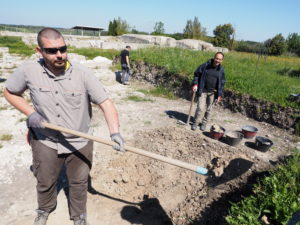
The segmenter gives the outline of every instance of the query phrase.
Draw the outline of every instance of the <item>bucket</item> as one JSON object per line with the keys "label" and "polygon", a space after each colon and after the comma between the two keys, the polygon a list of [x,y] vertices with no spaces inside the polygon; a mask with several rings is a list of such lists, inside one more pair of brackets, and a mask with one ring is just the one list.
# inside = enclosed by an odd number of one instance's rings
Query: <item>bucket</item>
{"label": "bucket", "polygon": [[258,130],[257,128],[253,126],[247,125],[248,126],[243,126],[242,128],[242,132],[244,136],[244,138],[245,138],[249,139],[254,137],[256,134]]}
{"label": "bucket", "polygon": [[225,130],[224,128],[217,125],[212,125],[211,129],[210,130],[210,137],[214,139],[219,140],[224,134]]}
{"label": "bucket", "polygon": [[265,137],[257,136],[255,139],[255,144],[257,149],[263,152],[269,151],[268,150],[273,144],[273,142],[269,139]]}
{"label": "bucket", "polygon": [[237,131],[227,131],[229,132],[225,132],[225,142],[230,145],[233,146],[235,146],[239,144],[240,143],[244,136],[241,132]]}

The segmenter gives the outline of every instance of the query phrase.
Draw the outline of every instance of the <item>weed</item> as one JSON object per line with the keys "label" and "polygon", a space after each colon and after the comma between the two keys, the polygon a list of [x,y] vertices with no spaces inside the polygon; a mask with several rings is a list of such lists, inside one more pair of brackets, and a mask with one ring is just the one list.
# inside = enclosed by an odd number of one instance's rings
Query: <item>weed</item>
{"label": "weed", "polygon": [[148,98],[145,98],[133,95],[128,95],[130,96],[127,96],[126,100],[128,100],[138,102],[153,102],[153,100]]}
{"label": "weed", "polygon": [[9,134],[3,134],[0,136],[0,140],[3,141],[8,141],[12,139],[13,135]]}
{"label": "weed", "polygon": [[233,123],[235,121],[231,120],[224,120],[225,123]]}
{"label": "weed", "polygon": [[298,136],[294,136],[292,141],[295,143],[296,143],[300,142],[300,137]]}
{"label": "weed", "polygon": [[154,88],[148,90],[140,89],[138,91],[143,93],[147,95],[151,95],[157,97],[162,97],[174,100],[174,99],[178,99],[177,98],[172,91],[162,86],[158,86]]}
{"label": "weed", "polygon": [[21,118],[17,121],[20,123],[26,121],[28,119],[25,117]]}
{"label": "weed", "polygon": [[0,110],[7,110],[8,108],[8,106],[2,106],[1,105]]}
{"label": "weed", "polygon": [[295,151],[293,156],[285,160],[285,162],[278,165],[277,169],[271,173],[271,175],[264,178],[254,187],[254,194],[237,203],[232,203],[229,215],[226,218],[227,223],[235,225],[242,224],[261,225],[261,216],[267,215],[272,224],[287,224],[292,214],[300,210],[300,200],[299,195],[300,189],[299,185],[300,171],[300,154]]}

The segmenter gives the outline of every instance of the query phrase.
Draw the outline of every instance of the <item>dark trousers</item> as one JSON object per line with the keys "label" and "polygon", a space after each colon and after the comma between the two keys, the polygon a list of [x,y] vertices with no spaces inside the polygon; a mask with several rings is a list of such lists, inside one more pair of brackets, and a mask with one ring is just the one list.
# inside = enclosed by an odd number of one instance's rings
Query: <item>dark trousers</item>
{"label": "dark trousers", "polygon": [[33,172],[37,180],[37,186],[36,184],[38,203],[38,209],[51,213],[56,208],[57,202],[57,183],[59,175],[63,165],[65,165],[69,188],[69,210],[71,219],[79,219],[79,216],[86,213],[88,178],[92,163],[93,149],[93,142],[88,142],[88,144],[81,149],[71,154],[64,154],[58,155],[56,150],[49,147],[36,140],[32,139],[31,142],[33,161]]}
{"label": "dark trousers", "polygon": [[122,83],[127,82],[129,81],[130,75],[130,70],[127,64],[122,64],[121,67],[122,67],[121,80]]}

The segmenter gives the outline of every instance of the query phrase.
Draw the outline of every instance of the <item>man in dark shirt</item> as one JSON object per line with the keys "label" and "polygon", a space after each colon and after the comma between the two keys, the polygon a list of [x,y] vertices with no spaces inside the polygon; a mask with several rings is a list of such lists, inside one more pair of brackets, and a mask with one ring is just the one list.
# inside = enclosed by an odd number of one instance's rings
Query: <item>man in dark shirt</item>
{"label": "man in dark shirt", "polygon": [[196,130],[199,124],[200,120],[200,115],[204,113],[200,127],[201,130],[204,131],[210,116],[211,109],[215,101],[220,102],[222,98],[223,91],[225,82],[225,76],[224,69],[221,64],[225,55],[221,52],[217,52],[214,57],[207,62],[199,66],[194,73],[194,77],[193,84],[192,88],[193,92],[197,92],[198,96],[198,100],[197,107],[194,118],[194,123],[192,126],[192,130]]}
{"label": "man in dark shirt", "polygon": [[125,46],[127,47],[123,50],[122,50],[120,55],[121,59],[122,74],[121,75],[121,82],[125,85],[129,84],[130,71],[129,54],[130,50],[131,52],[131,47],[129,46]]}

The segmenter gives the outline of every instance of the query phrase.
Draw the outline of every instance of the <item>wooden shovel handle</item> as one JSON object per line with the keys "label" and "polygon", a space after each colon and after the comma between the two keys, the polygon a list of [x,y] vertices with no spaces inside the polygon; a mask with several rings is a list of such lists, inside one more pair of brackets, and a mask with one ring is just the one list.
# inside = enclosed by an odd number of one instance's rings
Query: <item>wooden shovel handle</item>
{"label": "wooden shovel handle", "polygon": [[[154,159],[176,166],[190,170],[203,175],[207,174],[207,169],[199,166],[197,166],[184,162],[174,159],[166,157],[150,152],[140,149],[133,147],[132,147],[125,145],[124,148],[125,150]],[[106,140],[99,137],[97,137],[90,135],[77,131],[59,126],[50,123],[44,122],[43,123],[44,127],[47,128],[66,133],[91,140],[104,144],[111,146],[113,146],[116,144],[115,142]]]}
{"label": "wooden shovel handle", "polygon": [[191,102],[189,112],[187,121],[186,125],[189,125],[191,114],[193,106],[195,96],[196,92],[197,91],[193,91],[192,99]]}

